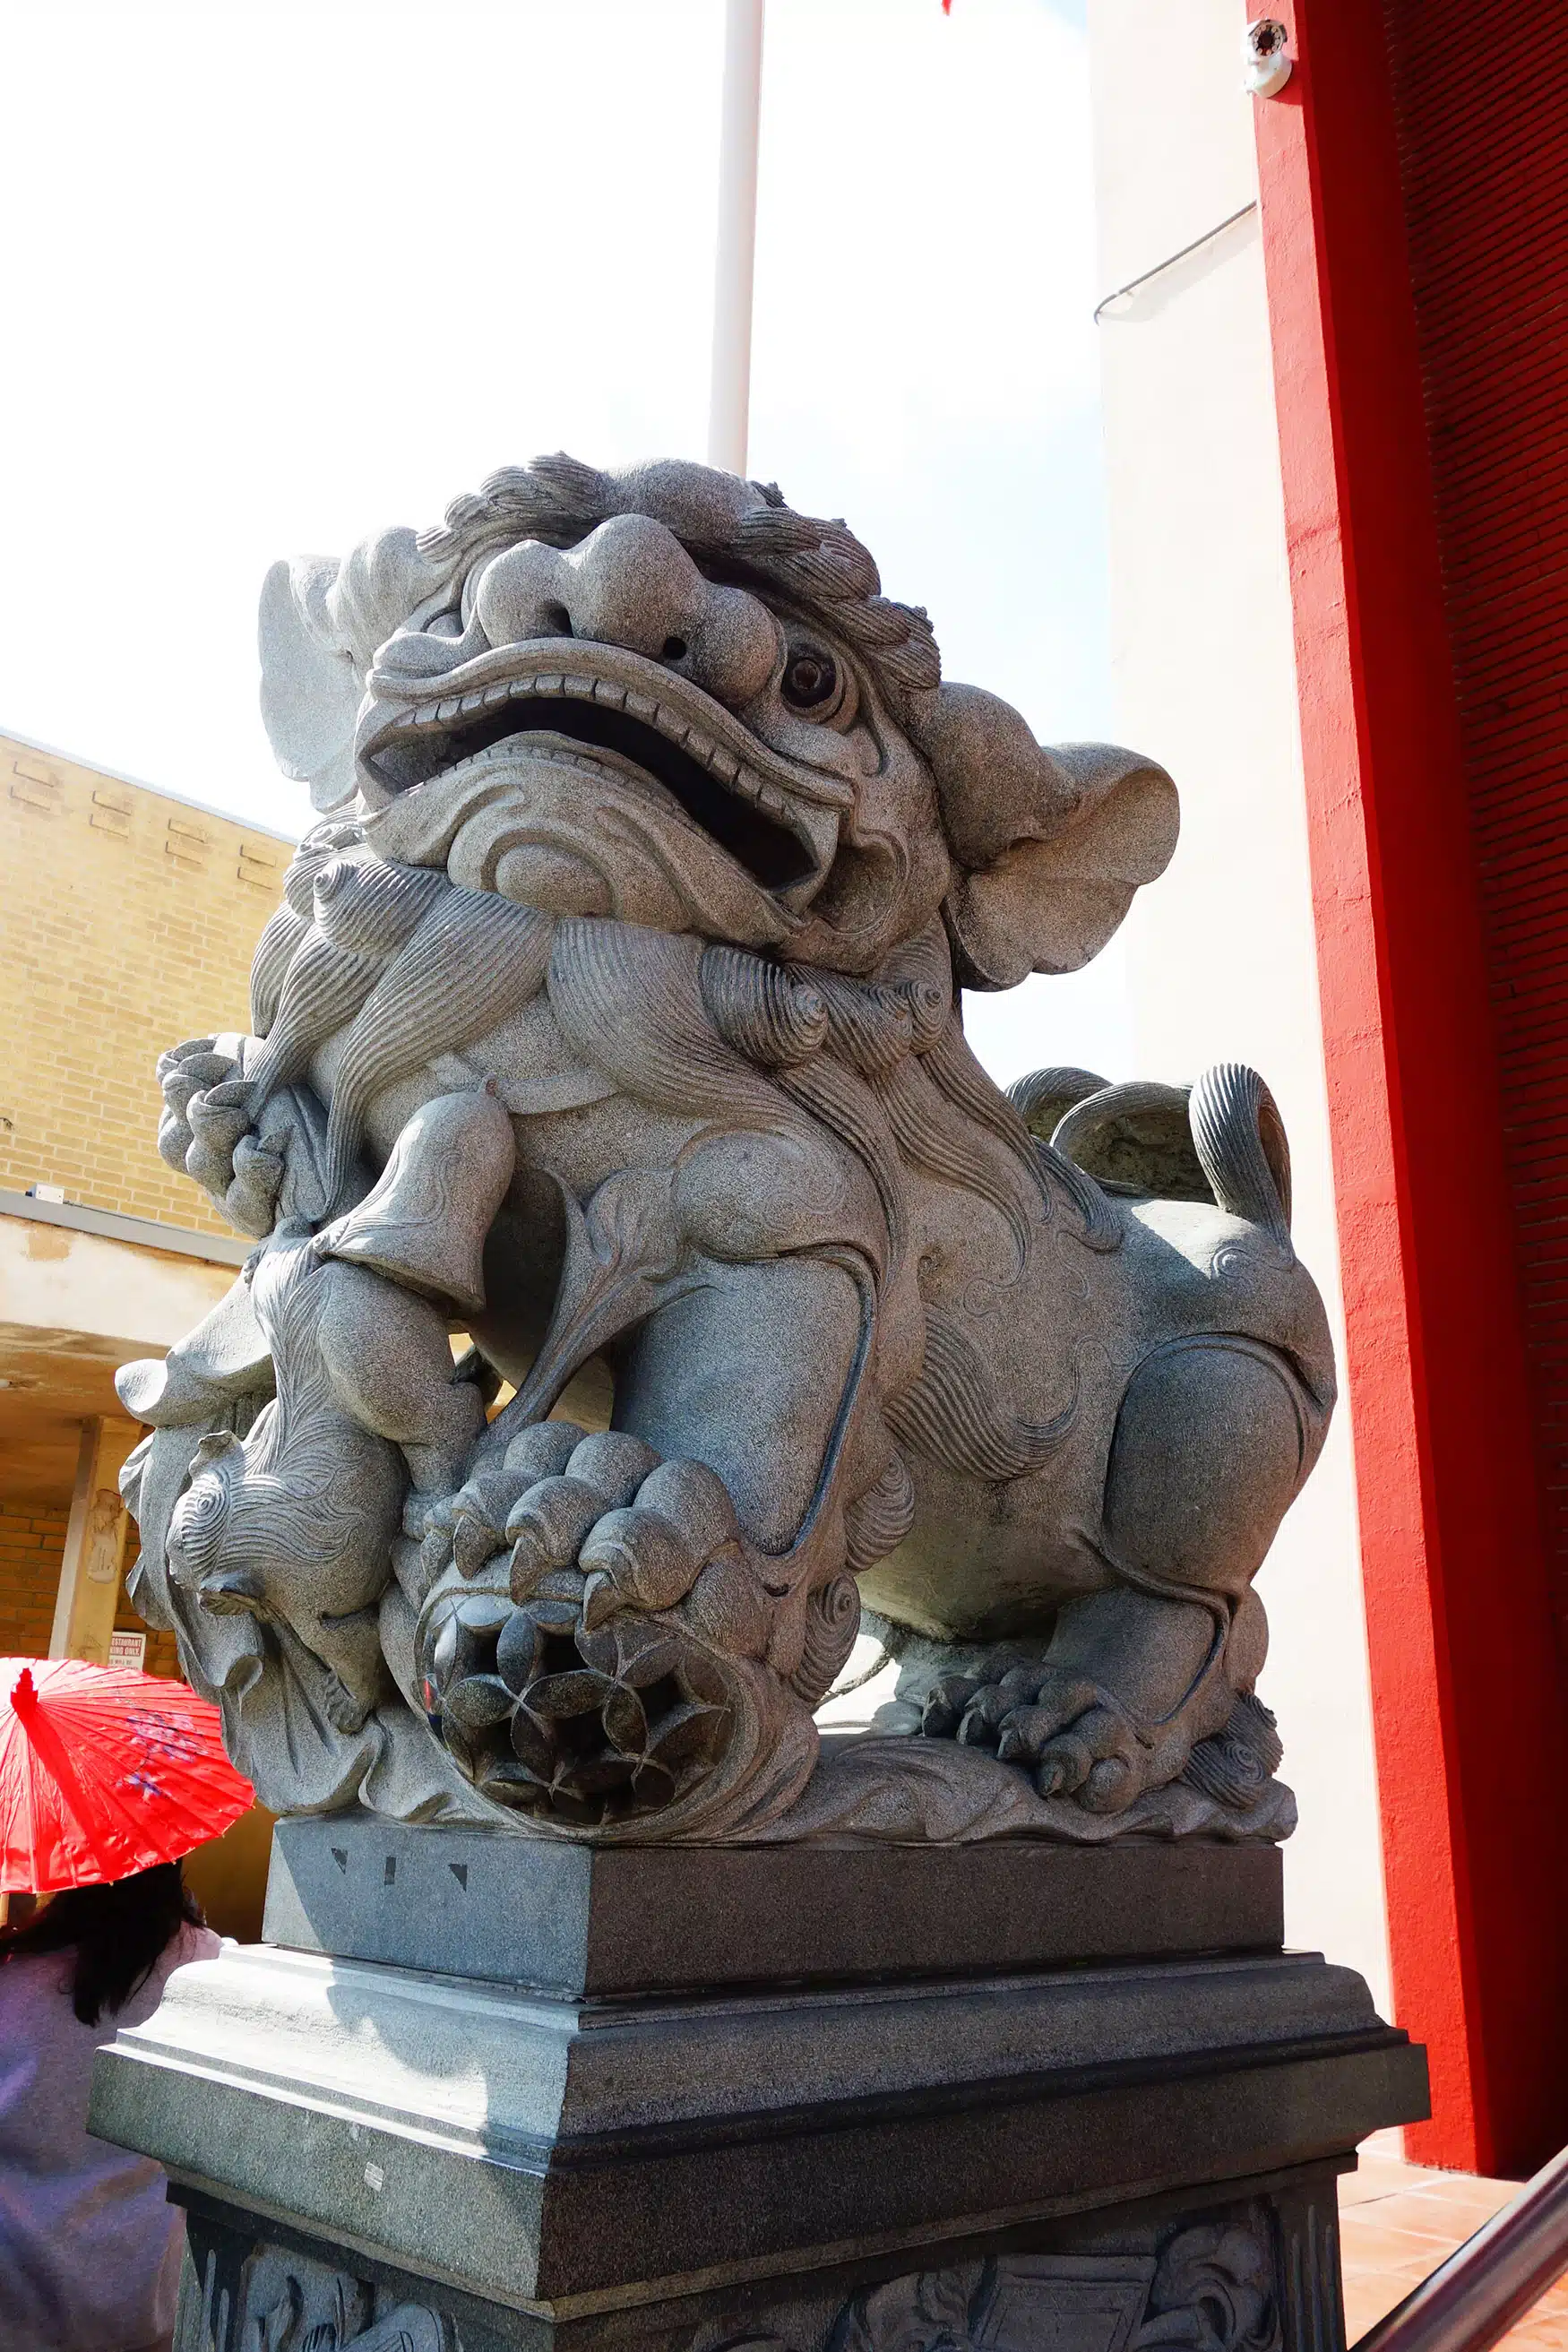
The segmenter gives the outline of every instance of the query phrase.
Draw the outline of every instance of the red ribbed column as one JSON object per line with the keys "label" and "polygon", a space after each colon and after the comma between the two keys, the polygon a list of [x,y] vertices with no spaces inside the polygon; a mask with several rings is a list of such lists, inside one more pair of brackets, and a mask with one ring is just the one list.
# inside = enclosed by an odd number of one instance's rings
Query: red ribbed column
{"label": "red ribbed column", "polygon": [[1297,0],[1276,10],[1289,25],[1296,69],[1280,96],[1255,103],[1344,1296],[1395,2006],[1431,2053],[1435,2119],[1409,2136],[1420,2159],[1487,2171],[1524,2172],[1568,2137],[1568,1857],[1563,1705],[1553,1656],[1474,845],[1455,708],[1383,18],[1373,0]]}

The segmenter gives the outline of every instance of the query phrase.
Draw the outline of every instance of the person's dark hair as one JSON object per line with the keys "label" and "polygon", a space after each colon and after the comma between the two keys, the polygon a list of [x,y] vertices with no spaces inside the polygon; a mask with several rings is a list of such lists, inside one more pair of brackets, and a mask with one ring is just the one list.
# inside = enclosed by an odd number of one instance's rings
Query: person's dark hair
{"label": "person's dark hair", "polygon": [[115,2014],[148,1979],[162,1954],[184,1924],[205,1925],[201,1906],[184,1885],[181,1864],[176,1860],[113,1882],[68,1890],[54,1896],[32,1920],[16,1928],[0,1929],[0,1966],[13,1958],[75,1948],[76,1960],[68,1989],[77,2018],[86,2025],[98,2023],[105,2009]]}

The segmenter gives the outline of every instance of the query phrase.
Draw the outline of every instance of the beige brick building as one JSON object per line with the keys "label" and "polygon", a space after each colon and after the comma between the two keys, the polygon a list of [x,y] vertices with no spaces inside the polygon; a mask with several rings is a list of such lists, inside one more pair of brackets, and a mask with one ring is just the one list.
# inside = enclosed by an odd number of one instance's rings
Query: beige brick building
{"label": "beige brick building", "polygon": [[159,1160],[154,1145],[158,1097],[153,1065],[164,1045],[219,1028],[247,1029],[247,975],[254,941],[279,896],[291,841],[0,735],[0,1187],[21,1191],[38,1181],[62,1186],[71,1201],[185,1229],[217,1234],[226,1230],[195,1186]]}
{"label": "beige brick building", "polygon": [[[0,735],[0,1654],[107,1657],[110,1632],[142,1633],[123,1587],[135,1540],[114,1488],[120,1463],[140,1433],[120,1410],[112,1374],[127,1360],[163,1351],[225,1293],[247,1251],[193,1184],[158,1158],[156,1056],[166,1046],[192,1035],[247,1027],[247,974],[254,942],[279,897],[293,842],[20,740]],[[244,1900],[236,1909],[209,1864],[204,1891],[216,1920],[232,1929],[252,1927]],[[253,1881],[261,1825],[252,1822],[219,1843],[241,1853]],[[177,1673],[172,1635],[146,1640],[146,1670]]]}

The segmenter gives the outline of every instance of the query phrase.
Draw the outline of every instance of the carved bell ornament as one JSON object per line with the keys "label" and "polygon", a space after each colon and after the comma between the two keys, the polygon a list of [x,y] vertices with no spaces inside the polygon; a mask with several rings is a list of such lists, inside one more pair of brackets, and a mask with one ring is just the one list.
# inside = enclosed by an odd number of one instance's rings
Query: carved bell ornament
{"label": "carved bell ornament", "polygon": [[368,1268],[424,1297],[477,1315],[486,1305],[482,1259],[484,1239],[511,1181],[516,1156],[510,1120],[493,1088],[487,1087],[474,1092],[439,1096],[418,1110],[401,1131],[378,1181],[359,1205],[324,1229],[317,1243],[319,1254]]}

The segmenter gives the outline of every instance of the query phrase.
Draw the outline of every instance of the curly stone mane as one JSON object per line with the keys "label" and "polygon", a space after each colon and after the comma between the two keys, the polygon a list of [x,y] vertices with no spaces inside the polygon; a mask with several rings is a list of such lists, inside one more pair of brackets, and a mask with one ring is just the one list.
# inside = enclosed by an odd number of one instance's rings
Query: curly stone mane
{"label": "curly stone mane", "polygon": [[[787,507],[776,484],[754,484],[764,504],[742,517],[726,534],[708,536],[671,524],[689,554],[706,569],[738,584],[762,587],[832,626],[868,665],[879,688],[897,706],[941,683],[940,656],[927,612],[882,596],[876,561],[844,522],[803,516]],[[574,545],[609,517],[630,510],[633,503],[610,477],[562,453],[491,474],[475,493],[465,494],[447,507],[444,523],[418,534],[417,551],[432,563],[455,569],[487,551],[529,537],[561,548]]]}

